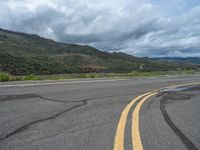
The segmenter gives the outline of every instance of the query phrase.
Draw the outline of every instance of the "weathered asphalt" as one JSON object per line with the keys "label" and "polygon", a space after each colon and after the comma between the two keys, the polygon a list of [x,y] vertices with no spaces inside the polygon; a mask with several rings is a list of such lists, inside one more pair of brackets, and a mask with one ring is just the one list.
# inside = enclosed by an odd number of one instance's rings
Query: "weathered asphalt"
{"label": "weathered asphalt", "polygon": [[[57,81],[35,82],[28,82],[0,83],[0,150],[81,150],[112,150],[114,142],[116,130],[121,113],[127,104],[136,96],[149,91],[171,85],[181,83],[200,82],[199,76],[183,77],[166,77],[144,78],[137,78],[125,80],[109,79],[87,80]],[[167,91],[148,100],[142,107],[140,114],[140,129],[143,147],[148,150],[165,150],[172,149],[183,150],[188,149],[188,145],[183,142],[180,134],[177,130],[177,127],[185,137],[188,138],[195,148],[200,149],[200,129],[199,131],[200,123],[200,87],[189,89],[182,91]],[[128,116],[125,135],[125,149],[132,149],[131,136],[131,116]],[[162,112],[167,112],[168,119],[166,119],[166,114]],[[176,125],[174,130],[172,125]]]}

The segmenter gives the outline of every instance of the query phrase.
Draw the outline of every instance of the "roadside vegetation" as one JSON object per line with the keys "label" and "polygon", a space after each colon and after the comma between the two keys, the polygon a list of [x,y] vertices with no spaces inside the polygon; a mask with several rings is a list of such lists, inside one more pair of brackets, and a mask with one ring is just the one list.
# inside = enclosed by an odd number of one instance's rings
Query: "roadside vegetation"
{"label": "roadside vegetation", "polygon": [[61,80],[68,79],[87,78],[103,78],[128,77],[139,77],[158,76],[174,75],[189,74],[195,74],[196,71],[190,70],[183,70],[181,71],[133,71],[129,73],[91,73],[73,74],[69,74],[51,75],[34,75],[32,74],[24,76],[13,76],[3,72],[0,73],[0,82],[13,81],[25,81],[30,80],[34,81],[39,80]]}
{"label": "roadside vegetation", "polygon": [[13,81],[17,81],[22,80],[22,77],[16,76],[11,76],[10,74],[2,72],[0,72],[0,82]]}
{"label": "roadside vegetation", "polygon": [[0,73],[0,81],[9,81],[10,80],[10,76],[6,73]]}

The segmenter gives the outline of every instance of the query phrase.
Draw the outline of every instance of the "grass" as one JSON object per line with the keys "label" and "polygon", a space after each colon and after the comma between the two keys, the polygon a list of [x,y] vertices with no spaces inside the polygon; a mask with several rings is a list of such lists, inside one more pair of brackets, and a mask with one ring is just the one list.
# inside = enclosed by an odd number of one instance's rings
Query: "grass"
{"label": "grass", "polygon": [[39,76],[34,75],[30,74],[32,75],[29,75],[22,77],[22,80],[40,80]]}
{"label": "grass", "polygon": [[18,81],[23,79],[20,77],[12,76],[7,73],[3,72],[0,72],[0,82],[14,81]]}
{"label": "grass", "polygon": [[[166,72],[160,71],[148,72],[134,71],[130,73],[128,73],[128,76],[158,76],[163,75],[174,74],[174,72]],[[176,74],[179,74],[177,71]]]}
{"label": "grass", "polygon": [[10,81],[10,76],[6,73],[0,73],[0,81],[3,82]]}
{"label": "grass", "polygon": [[81,74],[70,74],[52,75],[34,75],[32,74],[24,76],[12,76],[6,73],[0,73],[0,82],[13,81],[17,81],[22,80],[20,81],[29,80],[59,80],[68,79],[85,78],[105,78],[122,77],[140,77],[157,76],[172,75],[189,74],[195,74],[195,71],[191,70],[186,70],[182,71],[151,71],[147,72],[141,71],[133,71],[129,73],[99,73]]}

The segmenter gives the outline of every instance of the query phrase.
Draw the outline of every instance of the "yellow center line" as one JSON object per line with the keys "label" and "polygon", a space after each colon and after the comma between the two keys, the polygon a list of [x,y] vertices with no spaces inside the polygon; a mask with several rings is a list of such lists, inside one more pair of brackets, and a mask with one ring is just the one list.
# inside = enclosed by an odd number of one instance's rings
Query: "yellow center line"
{"label": "yellow center line", "polygon": [[139,99],[143,98],[137,105],[133,112],[132,121],[132,138],[133,146],[134,150],[143,150],[140,134],[139,127],[139,112],[142,105],[147,99],[156,94],[162,90],[170,88],[175,88],[183,86],[187,86],[200,84],[200,82],[193,82],[195,83],[190,83],[173,85],[158,89],[152,91],[141,95],[132,100],[125,108],[122,112],[121,115],[116,132],[115,140],[114,145],[114,150],[124,150],[124,140],[125,128],[127,120],[128,114],[130,110],[133,106]]}
{"label": "yellow center line", "polygon": [[170,88],[168,89],[172,88],[175,88],[185,86],[197,85],[200,84],[200,82],[194,82],[192,83],[178,84],[169,86],[155,90],[156,91],[166,89]]}
{"label": "yellow center line", "polygon": [[121,115],[118,125],[115,138],[114,146],[114,150],[124,150],[124,137],[125,127],[128,115],[129,112],[131,108],[135,103],[138,100],[142,98],[142,97],[147,95],[151,93],[149,92],[144,94],[143,94],[137,97],[130,102],[126,107],[121,114]]}
{"label": "yellow center line", "polygon": [[179,84],[165,87],[165,88],[161,88],[153,91],[154,93],[149,94],[142,98],[140,102],[138,103],[133,112],[132,119],[132,136],[133,150],[143,150],[143,148],[140,134],[139,121],[139,113],[142,106],[145,101],[148,100],[151,96],[156,95],[159,91],[164,89],[166,88],[167,89],[180,87],[185,86],[195,85],[200,84],[199,82],[195,82],[193,83]]}
{"label": "yellow center line", "polygon": [[151,94],[150,94],[146,96],[138,103],[133,112],[132,121],[132,137],[133,149],[136,150],[143,150],[143,148],[140,135],[139,124],[139,112],[141,107],[146,100],[152,96],[158,93],[156,92]]}

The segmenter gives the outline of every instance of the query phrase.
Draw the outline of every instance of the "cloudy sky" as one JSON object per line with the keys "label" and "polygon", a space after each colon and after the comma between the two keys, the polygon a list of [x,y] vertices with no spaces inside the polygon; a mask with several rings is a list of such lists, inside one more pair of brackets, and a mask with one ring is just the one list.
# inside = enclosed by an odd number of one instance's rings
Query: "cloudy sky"
{"label": "cloudy sky", "polygon": [[200,56],[200,0],[34,0],[0,0],[0,28],[37,34],[44,37],[51,38],[55,40],[67,43],[72,43],[87,44],[95,47],[101,50],[110,51],[119,51],[142,57],[146,56],[150,57],[171,56],[178,56],[182,57],[189,56]]}

